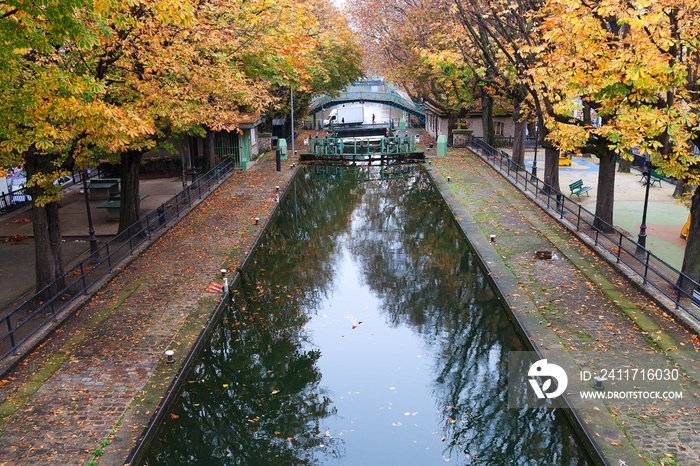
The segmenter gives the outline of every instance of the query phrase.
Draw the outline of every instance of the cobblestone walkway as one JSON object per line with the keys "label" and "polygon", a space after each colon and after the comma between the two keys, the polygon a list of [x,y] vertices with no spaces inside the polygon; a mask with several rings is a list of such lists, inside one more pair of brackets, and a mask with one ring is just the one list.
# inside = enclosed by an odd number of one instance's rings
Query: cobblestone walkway
{"label": "cobblestone walkway", "polygon": [[[281,172],[276,172],[274,156],[262,157],[249,171],[237,171],[185,218],[162,237],[94,297],[41,347],[0,382],[0,465],[83,465],[97,458],[96,464],[122,464],[145,427],[180,364],[164,365],[165,349],[176,350],[176,362],[180,363],[212,313],[221,296],[204,291],[211,282],[222,280],[215,277],[221,267],[234,270],[241,265],[277,203],[276,185],[282,190],[294,173],[287,160]],[[254,217],[260,217],[260,225],[255,225]]]}
{"label": "cobblestone walkway", "polygon": [[[570,374],[586,370],[645,367],[680,370],[681,377],[675,382],[663,384],[665,389],[682,391],[684,399],[679,402],[632,400],[592,400],[574,410],[590,437],[609,464],[700,464],[700,389],[697,383],[700,378],[697,335],[681,326],[623,275],[601,259],[566,229],[547,215],[479,158],[464,154],[432,159],[430,171],[466,233],[504,294],[516,318],[525,328],[532,345],[542,356],[567,362]],[[591,391],[592,381],[584,382],[570,378],[566,395],[573,405],[580,389]],[[553,251],[553,259],[538,260],[536,251]],[[636,391],[654,384],[638,381],[629,389]],[[621,387],[622,383],[608,380],[606,390]],[[496,234],[496,242],[489,245],[489,237]]]}

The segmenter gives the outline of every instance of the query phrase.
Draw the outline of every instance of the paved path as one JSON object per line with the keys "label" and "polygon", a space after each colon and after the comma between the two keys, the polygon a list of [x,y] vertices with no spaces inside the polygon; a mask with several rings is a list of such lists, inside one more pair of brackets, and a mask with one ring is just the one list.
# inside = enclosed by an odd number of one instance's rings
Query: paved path
{"label": "paved path", "polygon": [[[592,382],[581,382],[576,376],[581,370],[626,367],[678,368],[682,378],[663,387],[683,392],[684,400],[675,403],[628,400],[592,400],[582,404],[578,399],[578,409],[569,412],[584,425],[586,432],[609,464],[695,464],[700,462],[700,435],[698,429],[700,414],[700,389],[696,381],[700,379],[697,335],[682,327],[626,278],[601,259],[560,224],[552,219],[476,156],[464,150],[462,154],[432,159],[428,167],[456,217],[504,295],[516,319],[523,327],[533,349],[566,369],[569,374],[569,387],[564,396],[576,406],[579,391],[592,391]],[[535,253],[542,250],[554,251],[554,260],[538,260]],[[647,389],[651,385],[638,381],[629,390]],[[620,388],[622,382],[606,381],[607,389]],[[488,242],[491,234],[496,235],[495,245]]]}
{"label": "paved path", "polygon": [[[204,327],[221,296],[204,291],[210,283],[220,281],[216,273],[223,267],[235,270],[243,261],[277,204],[275,186],[285,187],[294,172],[286,161],[281,172],[275,172],[274,156],[266,156],[245,172],[237,171],[189,215],[162,237],[82,308],[43,345],[0,382],[0,465],[84,465],[104,452],[96,464],[121,465],[143,430],[194,341]],[[176,351],[176,364],[165,365],[163,353],[168,348]],[[255,216],[261,219],[261,225],[254,225]]]}
{"label": "paved path", "polygon": [[[0,255],[3,259],[0,263],[0,281],[2,285],[0,292],[0,311],[10,311],[30,297],[36,292],[34,245],[31,205],[27,205],[0,216]],[[88,227],[84,197],[80,190],[81,185],[72,185],[63,191],[63,196],[59,202],[61,231],[64,241],[62,245],[66,270],[89,255]],[[142,214],[146,214],[166,202],[183,189],[180,178],[141,179],[140,186],[140,193],[149,195],[141,203]],[[110,220],[105,209],[96,208],[106,200],[90,200],[93,226],[99,242],[107,241],[117,234],[118,221]],[[6,238],[12,235],[23,235],[28,238],[20,242],[5,242]]]}

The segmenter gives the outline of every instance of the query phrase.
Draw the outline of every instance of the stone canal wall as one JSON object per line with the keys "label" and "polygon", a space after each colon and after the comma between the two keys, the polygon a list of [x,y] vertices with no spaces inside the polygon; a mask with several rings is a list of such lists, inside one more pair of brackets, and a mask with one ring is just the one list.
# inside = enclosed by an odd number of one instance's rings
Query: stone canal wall
{"label": "stone canal wall", "polygon": [[[38,350],[29,356],[5,378],[0,386],[0,429],[1,433],[0,464],[84,464],[99,458],[99,464],[124,465],[162,407],[162,401],[222,298],[220,268],[234,271],[242,266],[278,204],[278,199],[296,171],[295,159],[287,160],[281,172],[276,172],[274,156],[266,154],[249,171],[236,171],[211,195],[110,282],[108,286],[90,300]],[[174,363],[166,364],[165,350],[174,350]]]}
{"label": "stone canal wall", "polygon": [[[461,227],[479,255],[530,346],[539,358],[555,362],[569,371],[568,388],[560,399],[573,409],[567,410],[594,454],[607,464],[694,464],[700,461],[700,437],[694,428],[700,390],[692,380],[698,380],[697,338],[668,315],[648,296],[592,251],[586,245],[542,211],[477,156],[468,151],[454,151],[448,157],[432,158],[426,166]],[[589,400],[583,405],[575,401],[581,392],[595,392],[592,380],[582,381],[576,377],[585,368],[593,356],[604,368],[643,362],[646,367],[677,368],[684,375],[677,381],[665,385],[684,394],[684,401],[675,404],[667,400]],[[602,393],[610,393],[617,381],[607,379]],[[538,259],[537,251],[551,251],[552,259]],[[638,381],[631,393],[637,393],[645,387]]]}

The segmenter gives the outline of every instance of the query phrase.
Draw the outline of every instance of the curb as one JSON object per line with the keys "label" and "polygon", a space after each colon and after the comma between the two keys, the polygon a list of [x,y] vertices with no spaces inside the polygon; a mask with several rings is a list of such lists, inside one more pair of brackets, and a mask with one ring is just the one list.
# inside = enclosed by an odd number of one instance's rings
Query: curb
{"label": "curb", "polygon": [[[158,432],[159,427],[163,420],[172,409],[182,388],[182,381],[189,373],[207,343],[209,338],[224,315],[229,303],[232,298],[229,292],[225,292],[209,317],[205,326],[189,349],[170,384],[160,397],[160,402],[154,411],[148,423],[139,435],[128,455],[122,462],[125,465],[139,464],[149,445]],[[287,194],[294,179],[298,176],[300,166],[295,163],[294,171],[280,196],[280,200],[268,217],[257,235],[250,250],[248,251],[242,264],[236,268],[235,274],[229,282],[229,289],[233,289],[240,281],[255,253],[258,245],[270,226],[272,220],[278,211],[282,201]],[[158,364],[163,364],[162,359]]]}
{"label": "curb", "polygon": [[[533,343],[547,337],[549,332],[539,324],[537,308],[529,297],[512,297],[519,290],[518,281],[469,212],[436,167],[432,166],[425,166],[433,182],[452,212],[455,219],[480,259],[492,283],[518,332],[522,337],[528,349],[538,354],[541,359],[546,358],[547,354]],[[614,464],[606,457],[603,446],[595,440],[596,433],[589,422],[585,421],[580,413],[572,407],[566,398],[559,398],[558,401],[566,405],[564,413],[569,419],[580,440],[596,464]],[[624,450],[619,447],[615,451],[619,461],[625,461],[625,464],[641,464],[637,451],[631,446],[612,418],[602,418],[603,425],[598,424],[598,430],[605,430],[608,437],[612,435],[615,442],[624,445]],[[569,368],[578,367],[574,360],[563,350],[556,353],[560,360],[564,357]],[[601,413],[607,413],[607,408],[599,401],[592,401]]]}

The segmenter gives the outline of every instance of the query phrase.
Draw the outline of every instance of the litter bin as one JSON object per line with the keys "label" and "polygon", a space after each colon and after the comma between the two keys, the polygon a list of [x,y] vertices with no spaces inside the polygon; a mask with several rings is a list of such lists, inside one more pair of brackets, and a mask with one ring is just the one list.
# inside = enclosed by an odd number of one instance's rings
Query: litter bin
{"label": "litter bin", "polygon": [[278,136],[272,136],[271,139],[271,147],[272,149],[276,149],[278,146]]}
{"label": "litter bin", "polygon": [[447,136],[445,135],[439,135],[437,139],[437,151],[436,155],[439,156],[446,156],[447,148]]}

